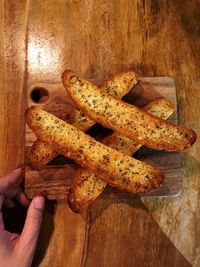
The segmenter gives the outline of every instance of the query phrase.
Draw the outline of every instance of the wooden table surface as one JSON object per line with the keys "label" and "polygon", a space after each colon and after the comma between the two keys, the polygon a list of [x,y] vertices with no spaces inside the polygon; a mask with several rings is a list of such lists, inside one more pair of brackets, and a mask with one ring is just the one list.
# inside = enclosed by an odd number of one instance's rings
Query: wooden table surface
{"label": "wooden table surface", "polygon": [[[200,81],[199,77],[200,55],[200,1],[196,1],[120,0],[79,1],[59,0],[40,1],[36,0],[1,0],[0,5],[0,134],[0,176],[22,164],[24,159],[24,112],[26,108],[26,90],[32,83],[40,81],[54,83],[60,82],[61,73],[66,68],[70,68],[86,78],[99,79],[107,78],[110,74],[131,69],[135,70],[142,76],[171,76],[176,81],[180,120],[185,126],[193,128],[199,136],[200,130]],[[169,199],[103,200],[97,200],[91,208],[79,215],[73,213],[65,203],[48,202],[34,260],[33,266],[95,267],[174,266],[200,266],[200,139],[196,143],[189,152],[182,155],[182,163],[184,170],[184,185],[182,194],[178,197]]]}

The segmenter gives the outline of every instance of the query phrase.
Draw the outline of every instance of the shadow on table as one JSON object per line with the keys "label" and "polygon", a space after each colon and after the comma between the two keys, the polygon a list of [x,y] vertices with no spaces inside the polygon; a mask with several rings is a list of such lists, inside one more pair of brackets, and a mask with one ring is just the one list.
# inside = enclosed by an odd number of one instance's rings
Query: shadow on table
{"label": "shadow on table", "polygon": [[[141,199],[120,201],[113,201],[100,200],[90,208],[90,225],[87,242],[88,246],[87,251],[87,256],[84,266],[94,266],[103,267],[102,258],[107,264],[107,266],[118,266],[151,267],[149,266],[160,267],[174,266],[181,267],[190,267],[192,266],[185,257],[167,236],[151,214],[140,200]],[[113,206],[108,211],[106,210],[109,205]],[[114,256],[115,257],[110,257],[111,250]]]}
{"label": "shadow on table", "polygon": [[[54,216],[53,216],[55,209],[56,201],[48,201],[46,204],[45,209],[44,216],[43,218],[38,241],[35,254],[38,256],[36,258],[35,256],[33,260],[32,267],[34,267],[39,266],[40,263],[45,256],[45,254],[48,248],[50,241],[52,235],[54,230],[54,224],[53,220]],[[48,231],[47,229],[48,227]]]}
{"label": "shadow on table", "polygon": [[[180,201],[176,198],[152,199],[150,209],[146,207],[139,197],[138,198],[125,200],[117,199],[99,199],[93,203],[89,211],[89,224],[90,224],[87,243],[88,243],[88,253],[85,262],[85,266],[91,266],[91,262],[95,266],[102,267],[101,261],[102,257],[108,266],[142,266],[152,266],[156,267],[161,266],[172,266],[191,267],[191,264],[173,243],[165,233],[161,227],[152,216],[151,212],[165,208],[169,205],[173,205],[172,201]],[[183,195],[180,195],[182,205],[188,205],[187,200],[187,193],[191,189],[198,189],[199,182],[197,178],[200,172],[200,162],[190,154],[183,154],[182,163],[185,171]],[[111,246],[115,257],[110,258],[109,249]],[[122,254],[121,248],[127,248],[127,239],[128,241],[128,249],[124,249]],[[173,227],[170,224],[171,219],[169,216],[169,227]],[[175,227],[179,228],[178,221]],[[193,242],[198,241],[198,236]],[[98,247],[93,245],[98,243]],[[187,247],[186,243],[183,247]],[[101,248],[101,253],[98,252]]]}

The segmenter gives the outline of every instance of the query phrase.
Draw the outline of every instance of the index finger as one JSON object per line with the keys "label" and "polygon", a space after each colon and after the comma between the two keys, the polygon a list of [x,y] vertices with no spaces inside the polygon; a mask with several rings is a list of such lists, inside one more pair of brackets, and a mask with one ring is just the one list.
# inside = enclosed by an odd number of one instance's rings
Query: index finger
{"label": "index finger", "polygon": [[14,170],[13,171],[4,177],[0,179],[0,194],[5,194],[7,190],[8,190],[10,186],[14,185],[17,181],[19,181],[23,171],[23,168],[19,168]]}

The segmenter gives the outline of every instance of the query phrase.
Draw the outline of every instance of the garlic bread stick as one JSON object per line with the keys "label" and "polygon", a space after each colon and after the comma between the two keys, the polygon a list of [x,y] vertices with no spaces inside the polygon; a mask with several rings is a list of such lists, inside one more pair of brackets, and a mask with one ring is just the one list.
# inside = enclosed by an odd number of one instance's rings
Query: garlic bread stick
{"label": "garlic bread stick", "polygon": [[[107,184],[102,180],[94,173],[89,170],[84,168],[80,168],[73,179],[71,184],[70,189],[68,196],[68,202],[73,211],[80,212],[84,208],[88,207],[103,191]],[[130,156],[138,150],[141,146],[141,145],[118,133],[114,133],[109,136],[104,138],[102,141],[102,143],[125,154],[126,155]],[[151,102],[143,107],[143,110],[159,118],[166,119],[170,117],[174,110],[173,106],[170,101],[164,99],[160,99]]]}
{"label": "garlic bread stick", "polygon": [[[101,91],[117,97],[121,98],[128,93],[133,86],[138,82],[138,77],[136,73],[132,71],[121,73],[114,76],[99,87]],[[32,169],[39,170],[44,169],[45,165],[58,155],[52,148],[51,146],[43,142],[38,139],[34,143],[31,149],[28,160],[30,165]],[[81,130],[85,132],[92,126],[96,123],[87,116],[79,109],[75,109],[66,119],[66,123],[67,122],[73,125]]]}
{"label": "garlic bread stick", "polygon": [[181,126],[175,125],[164,120],[147,113],[141,109],[133,105],[124,102],[114,97],[100,91],[96,86],[85,80],[75,75],[73,71],[67,70],[62,75],[63,83],[67,90],[68,94],[78,107],[87,115],[97,122],[108,128],[110,128],[136,142],[158,150],[182,151],[190,147],[196,141],[196,135],[194,131]]}
{"label": "garlic bread stick", "polygon": [[146,192],[158,188],[163,181],[164,177],[163,173],[156,168],[146,163],[137,160],[129,156],[127,156],[95,140],[91,137],[73,126],[47,112],[36,107],[31,107],[26,112],[26,120],[29,126],[40,140],[51,145],[56,152],[74,160],[82,166],[88,168],[107,183],[116,187],[122,190],[125,190],[129,192]]}

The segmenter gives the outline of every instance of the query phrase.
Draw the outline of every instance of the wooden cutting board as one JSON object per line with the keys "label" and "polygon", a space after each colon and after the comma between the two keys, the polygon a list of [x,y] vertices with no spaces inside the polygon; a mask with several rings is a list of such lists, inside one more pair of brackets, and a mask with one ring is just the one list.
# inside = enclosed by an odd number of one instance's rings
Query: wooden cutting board
{"label": "wooden cutting board", "polygon": [[[25,190],[28,197],[32,198],[37,194],[43,192],[48,199],[66,199],[68,193],[70,182],[78,167],[74,162],[61,156],[59,156],[47,165],[46,168],[40,171],[33,171],[28,165],[28,156],[31,147],[36,138],[32,131],[26,125],[26,143],[25,147],[26,151]],[[156,166],[164,172],[165,176],[165,180],[163,184],[160,188],[149,193],[141,194],[141,196],[152,197],[176,196],[181,192],[182,186],[182,170],[181,166],[180,153],[174,152],[157,151],[144,147],[143,147],[133,156],[139,159],[147,162]],[[140,79],[139,84],[134,87],[124,98],[125,101],[138,106],[142,106],[155,99],[164,98],[169,100],[174,104],[175,110],[169,121],[178,124],[178,117],[176,95],[176,90],[174,82],[170,77],[145,77]],[[36,105],[54,114],[62,119],[75,108],[68,97],[65,89],[61,83],[57,84],[51,84],[38,82],[29,86],[27,94],[28,107]],[[121,199],[134,198],[138,195],[120,191],[108,185],[104,192],[100,197],[103,198],[117,198]],[[94,135],[99,133],[105,135],[108,131],[97,125],[91,129],[90,134]],[[92,81],[97,84],[97,81]]]}

